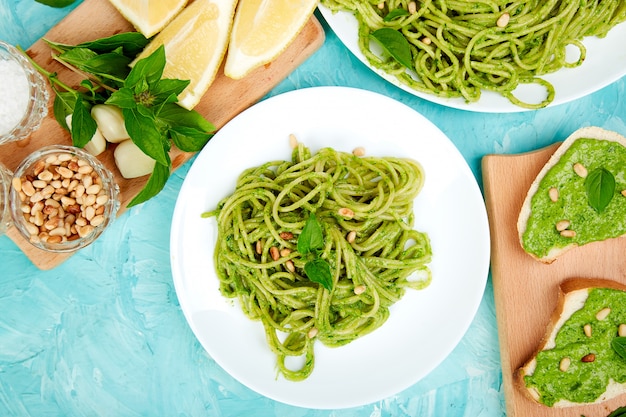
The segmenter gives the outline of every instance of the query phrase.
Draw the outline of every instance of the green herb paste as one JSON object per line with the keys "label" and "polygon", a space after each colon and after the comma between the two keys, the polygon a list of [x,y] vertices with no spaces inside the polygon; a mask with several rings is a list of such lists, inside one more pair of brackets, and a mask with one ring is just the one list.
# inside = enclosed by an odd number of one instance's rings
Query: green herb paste
{"label": "green herb paste", "polygon": [[[537,365],[533,375],[525,377],[526,387],[535,387],[540,394],[540,401],[550,407],[560,400],[566,400],[577,403],[587,403],[595,401],[605,390],[610,379],[618,383],[626,383],[626,360],[620,357],[611,346],[611,342],[618,334],[619,325],[626,322],[626,292],[617,290],[596,288],[591,290],[583,307],[572,315],[564,324],[557,334],[555,348],[539,352],[537,356]],[[612,310],[604,320],[598,320],[595,315],[607,306]],[[570,359],[570,365],[565,372],[560,369],[560,361],[566,357]],[[593,362],[582,362],[582,358],[591,353],[595,355]],[[584,327],[588,323],[591,327],[591,338],[585,334]]]}
{"label": "green herb paste", "polygon": [[[528,220],[527,227],[522,237],[523,246],[526,251],[540,257],[545,256],[552,247],[560,248],[574,243],[579,245],[620,236],[626,233],[626,198],[621,193],[626,187],[626,148],[617,142],[582,138],[575,141],[554,166],[549,170],[541,181],[538,189],[531,201],[531,214]],[[614,176],[616,185],[614,195],[606,209],[599,213],[590,205],[585,188],[585,180],[575,172],[573,166],[579,162],[590,172],[599,168],[604,168]],[[575,237],[563,237],[556,228],[556,223],[562,220],[570,221],[569,229],[575,231]],[[549,190],[554,187],[558,190],[558,198],[556,202],[550,199]]]}

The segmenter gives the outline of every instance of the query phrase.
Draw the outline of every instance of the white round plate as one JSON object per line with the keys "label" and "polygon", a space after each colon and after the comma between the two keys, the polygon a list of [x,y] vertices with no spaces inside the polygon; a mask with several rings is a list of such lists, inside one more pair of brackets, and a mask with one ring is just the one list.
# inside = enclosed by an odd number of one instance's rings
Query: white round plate
{"label": "white round plate", "polygon": [[[555,99],[546,107],[552,107],[578,99],[597,91],[626,75],[626,50],[623,46],[626,35],[626,22],[613,28],[605,38],[587,37],[583,42],[587,50],[586,58],[583,64],[576,68],[564,68],[542,77],[555,87]],[[338,38],[359,60],[384,79],[407,92],[423,99],[449,107],[475,112],[502,113],[522,112],[530,110],[512,104],[508,99],[494,92],[483,91],[478,102],[468,103],[463,98],[444,98],[417,91],[402,83],[394,76],[371,66],[358,45],[358,22],[352,13],[343,11],[334,13],[325,6],[319,5],[320,12]],[[541,87],[533,85],[519,86],[519,97],[530,103],[540,103],[545,96],[545,90]]]}
{"label": "white round plate", "polygon": [[[468,328],[480,304],[488,275],[490,248],[488,221],[482,195],[470,169],[454,145],[438,128],[412,109],[385,96],[363,90],[343,87],[315,87],[281,94],[258,103],[234,118],[218,132],[198,155],[185,178],[175,208],[171,230],[171,263],[174,282],[181,307],[191,328],[202,345],[214,360],[233,377],[256,392],[283,403],[316,409],[343,408],[367,404],[393,395],[417,382],[442,362],[458,343]],[[220,295],[218,279],[214,271],[213,256],[217,235],[216,218],[200,218],[203,212],[214,209],[220,200],[233,192],[237,178],[243,170],[273,160],[291,160],[291,150],[288,137],[292,133],[315,153],[323,146],[350,153],[357,146],[364,146],[368,155],[410,157],[420,162],[425,172],[425,185],[415,201],[416,228],[430,235],[433,252],[431,285],[422,291],[409,290],[392,308],[389,320],[376,331],[343,347],[327,348],[320,343],[315,346],[315,369],[308,379],[292,383],[277,375],[275,355],[269,350],[261,323],[247,319],[237,303]]]}

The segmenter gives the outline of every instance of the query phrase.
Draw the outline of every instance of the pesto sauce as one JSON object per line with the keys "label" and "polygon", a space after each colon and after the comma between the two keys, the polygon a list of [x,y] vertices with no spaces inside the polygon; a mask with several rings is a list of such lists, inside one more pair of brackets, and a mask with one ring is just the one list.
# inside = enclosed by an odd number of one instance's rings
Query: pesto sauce
{"label": "pesto sauce", "polygon": [[[596,288],[589,291],[589,295],[583,307],[572,315],[564,324],[556,336],[556,344],[553,349],[541,351],[537,356],[537,365],[533,375],[525,376],[526,387],[535,387],[540,394],[540,402],[551,406],[561,399],[577,403],[587,403],[595,401],[605,390],[610,378],[619,383],[626,383],[626,360],[618,356],[611,346],[611,342],[617,335],[619,325],[626,322],[626,292],[617,290]],[[612,308],[610,314],[603,320],[596,320],[596,313],[606,307]],[[559,365],[564,356],[572,361],[566,372],[560,370]],[[595,360],[591,362],[581,362],[582,357],[591,353],[595,354]],[[592,330],[591,337],[586,336],[583,329],[586,324],[590,324]]]}
{"label": "pesto sauce", "polygon": [[[549,250],[554,247],[561,248],[573,243],[580,245],[619,236],[626,233],[626,198],[620,192],[626,189],[626,148],[617,142],[582,138],[575,141],[554,166],[546,174],[539,184],[538,190],[531,200],[531,214],[528,220],[527,227],[522,237],[523,246],[526,251],[540,257],[546,256]],[[615,194],[606,209],[599,215],[589,203],[585,188],[585,179],[575,173],[573,167],[574,163],[580,163],[590,172],[598,168],[605,168],[613,174],[616,183]],[[560,220],[570,220],[569,229],[576,231],[575,237],[562,237],[555,227]],[[559,198],[555,203],[549,198],[549,190],[553,187],[558,188]]]}

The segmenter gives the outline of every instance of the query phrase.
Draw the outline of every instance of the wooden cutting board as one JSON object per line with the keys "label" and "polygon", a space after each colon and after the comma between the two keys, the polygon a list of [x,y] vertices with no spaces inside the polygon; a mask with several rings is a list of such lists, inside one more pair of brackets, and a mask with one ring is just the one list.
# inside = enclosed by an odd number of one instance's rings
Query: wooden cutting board
{"label": "wooden cutting board", "polygon": [[558,286],[564,279],[577,277],[612,279],[626,284],[626,239],[620,238],[590,244],[568,251],[550,265],[543,264],[535,260],[523,251],[518,241],[517,220],[522,203],[533,180],[559,144],[530,153],[515,155],[486,155],[482,161],[484,190],[491,232],[491,267],[501,356],[507,417],[605,417],[616,408],[626,405],[626,395],[601,404],[561,409],[555,409],[537,404],[527,398],[520,389],[513,384],[513,375],[516,369],[523,365],[538,347],[557,302]]}
{"label": "wooden cutting board", "polygon": [[[254,71],[244,78],[236,81],[225,76],[221,67],[216,79],[195,109],[219,129],[235,116],[261,99],[310,56],[321,47],[325,39],[324,31],[317,19],[313,16],[297,37],[275,61]],[[46,34],[44,38],[58,42],[73,44],[135,30],[117,11],[107,0],[86,0]],[[50,144],[71,144],[71,139],[68,133],[57,123],[52,114],[53,95],[51,91],[47,117],[37,131],[22,141],[3,145],[0,149],[0,161],[8,168],[12,170],[29,154],[35,150]],[[15,228],[11,228],[7,234],[31,260],[39,269],[49,269],[55,267],[70,256],[70,254],[54,254],[37,249],[19,234]],[[51,49],[40,39],[27,52],[39,64],[49,71],[58,73],[60,79],[72,86],[77,86],[81,79],[69,70],[51,58]],[[121,214],[127,204],[143,187],[148,177],[127,180],[122,177],[115,166],[112,150],[108,150],[98,157],[113,173],[120,188]],[[174,150],[170,153],[174,171],[191,158],[193,154]]]}

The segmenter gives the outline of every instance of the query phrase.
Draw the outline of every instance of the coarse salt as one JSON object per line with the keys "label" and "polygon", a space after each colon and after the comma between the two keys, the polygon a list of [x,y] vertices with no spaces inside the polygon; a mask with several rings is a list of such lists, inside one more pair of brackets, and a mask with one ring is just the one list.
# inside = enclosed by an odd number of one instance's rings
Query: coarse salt
{"label": "coarse salt", "polygon": [[0,84],[0,135],[10,132],[22,119],[26,111],[29,99],[29,85],[26,74],[18,62],[10,59],[4,59],[0,58],[0,78],[2,81]]}

